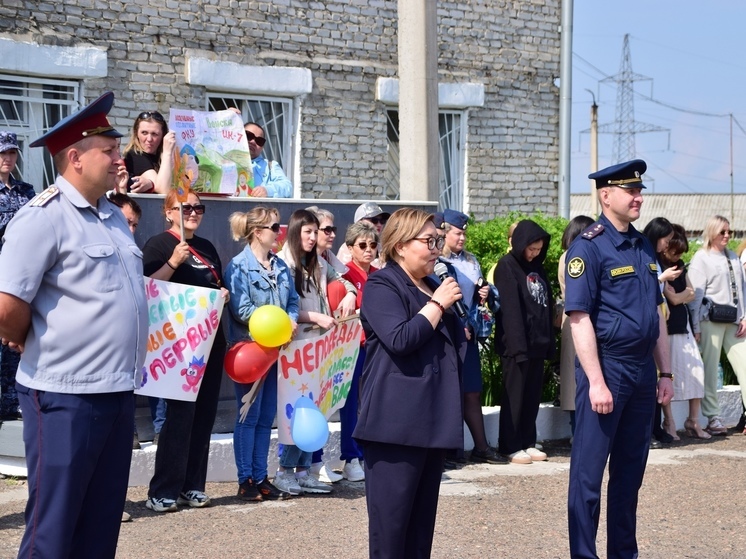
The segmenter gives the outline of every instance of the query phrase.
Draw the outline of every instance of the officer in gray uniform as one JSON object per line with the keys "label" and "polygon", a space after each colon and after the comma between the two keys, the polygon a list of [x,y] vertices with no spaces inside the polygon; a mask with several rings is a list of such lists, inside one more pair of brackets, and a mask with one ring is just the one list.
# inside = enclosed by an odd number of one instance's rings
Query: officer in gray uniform
{"label": "officer in gray uniform", "polygon": [[[597,558],[595,541],[599,523],[601,486],[607,458],[609,462],[607,518],[607,559],[637,559],[636,524],[637,494],[642,483],[649,447],[655,403],[667,404],[673,395],[666,323],[659,309],[662,297],[658,282],[655,253],[649,241],[630,224],[639,217],[642,203],[642,176],[646,169],[645,161],[633,160],[604,169],[588,176],[595,180],[603,215],[572,243],[567,254],[565,311],[570,317],[571,330],[576,351],[576,427],[572,449],[568,501],[570,551],[573,559]],[[657,380],[656,365],[661,374]]]}
{"label": "officer in gray uniform", "polygon": [[148,321],[143,279],[142,258],[120,210],[105,198],[106,191],[114,188],[122,162],[119,150],[119,134],[106,119],[114,100],[113,93],[106,93],[88,106],[60,122],[30,146],[46,146],[54,159],[58,175],[54,184],[18,211],[6,230],[0,261],[0,337],[4,343],[22,350],[16,385],[22,411],[29,491],[25,515],[26,527],[18,557],[114,558],[127,487],[132,447],[135,375],[141,370],[145,358]]}

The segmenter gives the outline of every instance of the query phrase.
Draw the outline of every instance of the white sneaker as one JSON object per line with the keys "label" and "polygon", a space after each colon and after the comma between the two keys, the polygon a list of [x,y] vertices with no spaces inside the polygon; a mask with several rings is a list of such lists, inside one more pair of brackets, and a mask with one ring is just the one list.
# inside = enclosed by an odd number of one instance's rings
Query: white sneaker
{"label": "white sneaker", "polygon": [[210,498],[203,492],[198,490],[189,490],[189,491],[180,493],[180,494],[177,500],[177,505],[199,508],[209,506],[210,502]]}
{"label": "white sneaker", "polygon": [[540,450],[534,447],[532,447],[525,450],[525,453],[530,457],[533,462],[542,461],[546,461],[548,458],[547,454]]}
{"label": "white sneaker", "polygon": [[507,455],[507,457],[510,461],[510,463],[515,464],[527,465],[532,463],[533,461],[530,455],[525,451],[521,450]]}
{"label": "white sneaker", "polygon": [[365,481],[365,474],[363,469],[360,464],[359,459],[355,458],[344,465],[343,472],[343,477],[348,480],[354,482]]}
{"label": "white sneaker", "polygon": [[282,473],[278,471],[272,484],[279,490],[295,496],[299,495],[303,492],[295,477],[294,473],[290,472],[286,473]]}
{"label": "white sneaker", "polygon": [[156,512],[172,512],[177,511],[177,505],[175,500],[166,498],[160,498],[150,497],[146,502],[146,508],[147,508]]}
{"label": "white sneaker", "polygon": [[319,481],[329,483],[335,483],[340,481],[344,478],[342,475],[338,474],[329,468],[327,464],[319,462],[319,463],[312,464],[308,473]]}
{"label": "white sneaker", "polygon": [[332,488],[328,485],[316,479],[310,475],[304,475],[300,477],[296,477],[296,481],[303,493],[320,494],[327,494],[332,492]]}

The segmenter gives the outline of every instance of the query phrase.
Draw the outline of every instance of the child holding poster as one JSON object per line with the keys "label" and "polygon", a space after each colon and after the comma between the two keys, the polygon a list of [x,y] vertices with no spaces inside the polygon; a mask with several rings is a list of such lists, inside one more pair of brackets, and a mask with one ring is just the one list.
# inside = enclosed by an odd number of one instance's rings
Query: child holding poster
{"label": "child holding poster", "polygon": [[[245,213],[235,212],[229,218],[233,240],[246,240],[247,246],[228,263],[225,274],[226,285],[231,294],[228,336],[230,345],[249,339],[248,322],[255,310],[264,305],[276,305],[285,310],[292,321],[294,334],[297,328],[299,298],[288,265],[271,251],[280,231],[279,213],[276,209],[258,206]],[[272,426],[277,410],[277,362],[270,368],[247,413],[243,411],[248,404],[247,397],[253,385],[234,382],[237,407],[237,416],[234,432],[234,452],[239,484],[237,496],[242,500],[253,501],[284,499],[293,494],[300,494],[300,488],[288,486],[285,490],[279,490],[268,481],[268,457]]]}
{"label": "child holding poster", "polygon": [[[300,297],[299,306],[300,310],[298,320],[302,323],[310,323],[324,329],[328,329],[336,325],[337,321],[331,316],[326,291],[327,283],[336,280],[342,281],[348,291],[340,306],[344,317],[355,313],[356,290],[322,259],[319,258],[315,249],[319,230],[319,219],[309,210],[298,209],[292,214],[289,222],[286,242],[278,255],[289,265],[295,287]],[[303,451],[294,445],[285,445],[280,460],[280,464],[275,481],[275,486],[282,490],[295,489],[297,485],[305,493],[331,493],[331,487],[307,474],[311,464],[312,453]],[[296,339],[318,335],[318,331],[299,329]]]}
{"label": "child holding poster", "polygon": [[[209,506],[210,498],[204,493],[211,433],[217,410],[226,342],[221,325],[216,323],[217,332],[209,356],[194,365],[203,375],[196,402],[167,399],[166,419],[161,431],[156,454],[154,475],[150,482],[146,507],[156,512],[177,511],[177,505],[187,505],[191,507]],[[143,250],[144,275],[157,279],[188,285],[218,289],[225,300],[229,300],[229,292],[222,285],[222,267],[217,251],[211,242],[195,235],[206,209],[196,194],[186,189],[187,203],[179,204],[175,190],[170,190],[165,198],[164,213],[170,226],[169,230],[148,239]],[[183,220],[184,241],[179,236]],[[181,320],[189,319],[182,315]]]}

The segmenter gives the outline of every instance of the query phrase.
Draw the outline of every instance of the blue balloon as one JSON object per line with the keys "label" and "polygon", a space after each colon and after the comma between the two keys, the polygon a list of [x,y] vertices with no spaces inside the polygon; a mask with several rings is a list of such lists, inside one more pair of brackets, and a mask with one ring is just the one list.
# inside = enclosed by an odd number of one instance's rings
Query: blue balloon
{"label": "blue balloon", "polygon": [[327,442],[329,435],[329,429],[326,419],[315,404],[311,400],[306,397],[300,397],[296,402],[291,421],[291,434],[294,444],[302,450],[306,452],[313,452],[322,448]]}

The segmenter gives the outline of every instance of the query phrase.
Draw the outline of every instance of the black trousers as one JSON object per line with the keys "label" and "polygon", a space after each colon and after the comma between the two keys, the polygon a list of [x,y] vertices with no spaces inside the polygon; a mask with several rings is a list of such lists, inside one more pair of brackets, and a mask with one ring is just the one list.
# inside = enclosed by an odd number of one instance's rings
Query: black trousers
{"label": "black trousers", "polygon": [[543,378],[543,359],[530,359],[526,361],[518,362],[513,358],[504,356],[501,360],[503,371],[503,389],[501,403],[498,451],[503,454],[509,454],[535,446],[536,442],[536,420],[541,399]]}
{"label": "black trousers", "polygon": [[28,471],[29,496],[25,513],[26,527],[17,557],[51,557],[63,559],[114,559],[127,490],[132,446],[134,403],[132,392],[93,394],[67,394],[35,390],[16,384],[23,414],[23,433]]}
{"label": "black trousers", "polygon": [[363,447],[367,509],[369,520],[369,558],[374,559],[424,559],[430,557],[436,517],[440,483],[444,459],[444,450],[365,441]]}
{"label": "black trousers", "polygon": [[196,402],[167,399],[166,418],[160,433],[155,462],[154,475],[150,482],[148,497],[165,498],[176,500],[181,492],[192,490],[204,491],[206,480],[211,433],[217,410],[226,345],[222,332],[219,331],[210,353]]}

